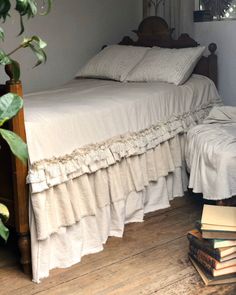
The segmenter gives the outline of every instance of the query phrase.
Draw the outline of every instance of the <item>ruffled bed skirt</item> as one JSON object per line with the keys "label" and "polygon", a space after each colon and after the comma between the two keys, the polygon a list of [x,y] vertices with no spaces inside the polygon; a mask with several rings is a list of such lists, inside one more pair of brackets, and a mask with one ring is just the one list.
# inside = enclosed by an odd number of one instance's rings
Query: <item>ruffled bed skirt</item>
{"label": "ruffled bed skirt", "polygon": [[[168,207],[169,200],[177,196],[182,196],[187,186],[185,170],[185,137],[189,128],[202,122],[208,114],[212,106],[221,103],[213,82],[199,76],[191,78],[185,85],[177,88],[172,84],[173,92],[163,83],[152,85],[127,84],[131,91],[121,91],[120,84],[112,82],[112,92],[108,89],[104,97],[104,85],[101,89],[100,101],[86,98],[83,90],[81,96],[81,109],[74,88],[64,90],[67,96],[70,91],[76,99],[68,112],[68,120],[61,121],[60,113],[55,116],[55,122],[47,119],[48,111],[44,108],[35,114],[37,104],[45,104],[48,99],[43,93],[38,100],[33,99],[28,101],[29,112],[27,116],[26,129],[30,158],[30,168],[27,180],[31,187],[30,201],[33,278],[36,282],[49,275],[50,269],[69,266],[80,261],[83,255],[100,251],[109,236],[122,236],[125,223],[142,221],[145,213]],[[61,109],[64,114],[64,93],[52,93],[52,100],[61,98]],[[90,102],[90,108],[83,112],[83,101]],[[112,107],[108,112],[106,107],[108,98]],[[116,88],[118,92],[118,97],[112,97]],[[97,85],[93,90],[92,95],[97,94]],[[70,113],[77,114],[71,118]]]}
{"label": "ruffled bed skirt", "polygon": [[91,174],[85,174],[77,178],[68,181],[57,186],[52,187],[44,192],[32,194],[31,197],[33,212],[36,222],[37,240],[44,240],[60,230],[61,227],[67,226],[71,226],[79,222],[86,216],[96,216],[99,209],[101,209],[121,201],[125,201],[128,195],[132,192],[143,192],[151,183],[156,182],[162,177],[166,177],[170,173],[183,166],[184,156],[185,134],[179,134],[174,137],[141,155],[125,158],[113,165],[105,169],[101,169]]}
{"label": "ruffled bed skirt", "polygon": [[[100,251],[109,236],[122,237],[125,224],[129,222],[142,222],[145,213],[168,207],[170,200],[177,196],[183,196],[184,191],[187,187],[187,178],[185,170],[185,151],[186,135],[183,129],[182,131],[140,154],[122,158],[109,166],[91,173],[85,173],[76,178],[70,179],[58,185],[53,186],[44,191],[31,194],[31,228],[33,275],[33,281],[38,282],[43,278],[48,276],[51,269],[68,267],[80,261],[82,256]],[[204,110],[203,118],[207,110]]]}
{"label": "ruffled bed skirt", "polygon": [[169,207],[169,201],[178,196],[182,196],[187,187],[187,178],[184,161],[185,134],[180,134],[142,155],[127,158],[105,169],[101,169],[93,174],[88,174],[58,185],[38,194],[32,194],[30,207],[33,277],[33,281],[38,282],[48,276],[51,269],[68,267],[80,261],[82,256],[101,251],[105,242],[109,236],[122,237],[125,224],[131,222],[142,222],[146,213]]}
{"label": "ruffled bed skirt", "polygon": [[96,207],[96,214],[85,216],[78,222],[68,227],[62,227],[55,233],[51,234],[48,238],[41,240],[37,240],[37,230],[35,226],[35,217],[32,213],[32,207],[30,207],[31,217],[31,232],[33,275],[33,281],[39,283],[41,279],[48,277],[50,269],[59,268],[66,268],[81,261],[81,259],[84,255],[96,253],[103,250],[103,245],[107,240],[109,236],[122,237],[124,230],[124,225],[133,222],[143,222],[144,214],[146,213],[169,207],[169,201],[178,196],[183,196],[184,191],[187,187],[187,176],[184,168],[179,167],[164,177],[159,177],[158,181],[152,182],[143,190],[139,192],[133,191],[126,196],[101,208]]}

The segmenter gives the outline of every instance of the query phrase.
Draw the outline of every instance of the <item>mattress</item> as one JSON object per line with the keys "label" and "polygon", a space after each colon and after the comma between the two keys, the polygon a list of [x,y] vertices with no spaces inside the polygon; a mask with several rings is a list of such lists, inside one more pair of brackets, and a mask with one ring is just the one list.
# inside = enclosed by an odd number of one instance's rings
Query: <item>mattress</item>
{"label": "mattress", "polygon": [[72,81],[62,88],[28,95],[25,98],[25,124],[30,160],[27,180],[30,186],[30,214],[33,274],[34,281],[39,282],[41,278],[48,277],[50,269],[57,267],[67,267],[80,261],[83,255],[100,251],[109,236],[122,236],[125,222],[142,222],[145,213],[168,207],[171,199],[182,195],[187,186],[184,158],[185,134],[189,128],[198,124],[206,117],[213,106],[222,103],[212,80],[202,76],[194,75],[184,85],[178,86],[161,82],[143,83],[122,83],[104,80],[82,79]]}

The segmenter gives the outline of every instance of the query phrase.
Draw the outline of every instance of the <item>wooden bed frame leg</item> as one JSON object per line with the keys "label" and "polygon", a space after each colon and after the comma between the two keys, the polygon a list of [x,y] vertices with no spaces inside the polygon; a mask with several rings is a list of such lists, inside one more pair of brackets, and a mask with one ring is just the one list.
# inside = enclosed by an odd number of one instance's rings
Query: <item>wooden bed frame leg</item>
{"label": "wooden bed frame leg", "polygon": [[30,275],[32,274],[31,263],[31,249],[30,236],[29,231],[28,233],[22,234],[18,234],[18,245],[20,253],[21,259],[20,257],[20,262],[24,273],[28,275]]}
{"label": "wooden bed frame leg", "polygon": [[[21,162],[20,160],[13,156],[12,157],[12,162],[14,194],[14,210],[15,228],[18,235],[18,245],[21,257],[20,262],[22,266],[24,273],[29,275],[32,273],[31,268],[31,248],[29,226],[29,210],[28,206],[29,200],[29,195],[28,186],[26,180],[28,171],[28,167]],[[19,135],[26,143],[26,135],[24,122],[24,111],[22,108],[15,117],[11,121],[10,127],[12,131]],[[7,82],[8,92],[15,93],[22,97],[23,95],[21,81],[16,82],[11,80]]]}

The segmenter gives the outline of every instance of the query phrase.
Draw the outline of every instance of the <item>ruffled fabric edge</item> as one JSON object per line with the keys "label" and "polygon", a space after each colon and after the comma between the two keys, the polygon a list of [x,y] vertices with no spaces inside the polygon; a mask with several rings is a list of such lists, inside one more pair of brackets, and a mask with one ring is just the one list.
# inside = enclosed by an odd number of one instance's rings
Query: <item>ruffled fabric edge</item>
{"label": "ruffled fabric edge", "polygon": [[101,169],[91,174],[86,174],[74,179],[53,187],[45,191],[31,195],[32,206],[36,222],[37,236],[38,240],[44,240],[53,233],[57,232],[62,226],[70,226],[78,222],[87,216],[96,216],[98,208],[102,208],[122,200],[126,200],[127,196],[132,192],[142,192],[153,183],[158,182],[161,177],[165,177],[173,173],[178,168],[184,170],[185,165],[184,160],[185,134],[178,135],[141,155],[129,157],[105,169]]}
{"label": "ruffled fabric edge", "polygon": [[118,201],[103,208],[97,209],[96,215],[88,216],[81,219],[81,221],[69,227],[62,227],[55,233],[50,235],[47,239],[39,240],[37,236],[36,219],[32,212],[32,207],[30,202],[31,228],[32,255],[33,277],[33,282],[40,283],[41,279],[48,277],[50,269],[59,268],[65,268],[80,262],[82,257],[86,255],[102,251],[105,244],[109,236],[122,237],[124,232],[124,228],[125,224],[133,222],[142,222],[146,213],[169,207],[170,205],[169,201],[175,198],[183,195],[183,191],[186,189],[185,174],[181,168],[177,168],[174,172],[166,177],[159,178],[158,182],[152,183],[143,191],[138,193],[134,192],[130,193],[125,200]]}
{"label": "ruffled fabric edge", "polygon": [[30,164],[29,171],[27,179],[27,183],[31,184],[31,193],[38,193],[46,190],[52,187],[84,175],[85,174],[90,174],[110,166],[121,161],[122,159],[137,155],[143,154],[149,150],[153,149],[162,143],[174,137],[178,134],[185,133],[192,126],[194,126],[202,122],[208,114],[214,103],[208,103],[191,112],[191,111],[178,116],[174,116],[166,122],[161,122],[149,128],[136,133],[131,133],[110,139],[105,142],[97,144],[92,144],[85,147],[74,150],[71,154],[66,155],[62,157],[57,157],[36,162]]}

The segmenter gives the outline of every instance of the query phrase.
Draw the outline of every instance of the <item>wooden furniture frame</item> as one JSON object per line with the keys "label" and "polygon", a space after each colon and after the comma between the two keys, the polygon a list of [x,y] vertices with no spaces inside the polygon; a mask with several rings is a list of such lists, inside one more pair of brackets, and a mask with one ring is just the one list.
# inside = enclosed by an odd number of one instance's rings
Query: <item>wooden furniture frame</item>
{"label": "wooden furniture frame", "polygon": [[[13,156],[7,144],[0,138],[1,153],[0,151],[0,161],[1,165],[0,174],[0,201],[9,207],[10,215],[9,226],[14,229],[18,237],[18,245],[21,257],[20,262],[25,273],[30,274],[31,272],[31,261],[30,238],[29,227],[28,204],[28,185],[26,185],[26,180],[28,169],[20,160]],[[3,127],[13,131],[21,137],[26,142],[26,136],[24,122],[24,111],[22,108],[16,117],[15,117],[7,124]],[[0,95],[10,92],[23,96],[22,85],[20,81],[15,82],[10,75],[10,80],[6,82],[5,87],[1,86],[0,91]],[[7,71],[8,75],[9,71]]]}
{"label": "wooden furniture frame", "polygon": [[[138,30],[132,31],[137,35],[138,39],[136,41],[132,40],[129,36],[125,36],[119,44],[122,45],[129,45],[136,46],[151,47],[156,46],[164,48],[183,48],[196,47],[200,45],[187,34],[183,34],[176,40],[172,38],[173,29],[169,27],[165,20],[159,17],[155,16],[151,16],[143,20],[139,26]],[[213,80],[216,86],[218,85],[218,79],[217,56],[216,54],[217,46],[215,43],[211,43],[208,47],[210,55],[206,57],[204,56],[201,58],[194,70],[194,73],[209,77],[212,81]]]}
{"label": "wooden furniture frame", "polygon": [[[19,160],[12,156],[8,146],[1,140],[0,143],[1,147],[0,158],[1,165],[0,174],[0,201],[8,206],[11,216],[9,223],[15,230],[18,236],[18,244],[21,256],[21,263],[25,273],[30,273],[31,267],[30,235],[29,230],[28,201],[29,203],[28,192],[28,187],[26,184],[26,179],[28,168],[22,164]],[[158,46],[170,48],[176,48],[193,47],[198,46],[198,43],[185,34],[181,35],[178,40],[172,39],[171,35],[173,31],[162,18],[156,17],[150,17],[143,20],[139,27],[135,32],[138,36],[138,40],[134,41],[129,37],[124,37],[120,44],[136,46]],[[217,56],[215,55],[216,45],[212,43],[209,48],[211,54],[207,57],[203,57],[199,62],[194,72],[211,78],[217,86]],[[15,132],[25,140],[26,139],[24,120],[24,110],[22,109],[14,119],[5,127]],[[7,70],[10,79],[6,84],[0,87],[0,94],[11,92],[16,93],[22,96],[22,87],[20,81],[14,81],[11,75],[11,71]]]}

